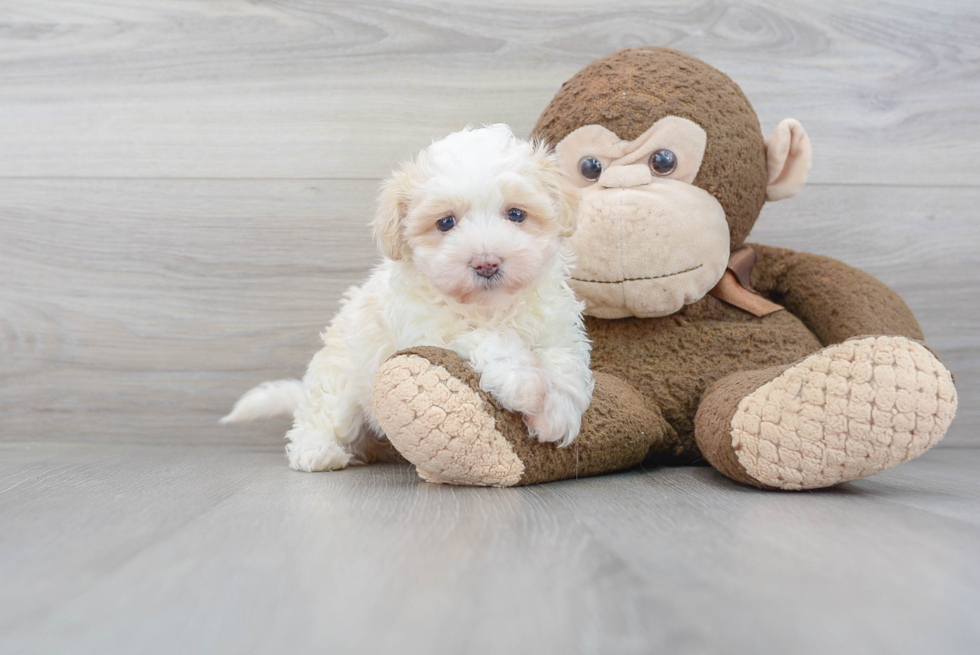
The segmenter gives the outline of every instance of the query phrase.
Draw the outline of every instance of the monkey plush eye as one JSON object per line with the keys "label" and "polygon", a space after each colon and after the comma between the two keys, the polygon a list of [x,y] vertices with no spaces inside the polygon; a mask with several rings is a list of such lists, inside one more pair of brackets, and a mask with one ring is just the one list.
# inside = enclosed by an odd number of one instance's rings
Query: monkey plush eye
{"label": "monkey plush eye", "polygon": [[456,224],[456,218],[451,215],[438,220],[436,223],[437,228],[442,232],[446,232],[452,229]]}
{"label": "monkey plush eye", "polygon": [[600,177],[603,168],[601,162],[593,156],[586,156],[581,159],[579,163],[580,172],[586,179],[594,181]]}
{"label": "monkey plush eye", "polygon": [[675,170],[677,165],[677,160],[675,154],[671,151],[664,148],[653,153],[650,158],[649,163],[651,169],[655,175],[662,176],[667,176]]}
{"label": "monkey plush eye", "polygon": [[507,218],[511,221],[517,223],[523,222],[526,218],[526,211],[516,208],[512,208],[507,211]]}

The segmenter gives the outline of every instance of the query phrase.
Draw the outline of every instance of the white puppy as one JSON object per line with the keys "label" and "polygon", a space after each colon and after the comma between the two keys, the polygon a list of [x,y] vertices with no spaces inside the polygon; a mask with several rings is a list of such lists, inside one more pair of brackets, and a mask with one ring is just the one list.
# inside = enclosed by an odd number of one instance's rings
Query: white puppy
{"label": "white puppy", "polygon": [[480,386],[507,409],[522,413],[532,438],[567,445],[575,439],[593,391],[589,345],[581,318],[583,307],[567,284],[571,259],[563,240],[575,231],[578,192],[558,167],[554,156],[543,146],[517,139],[505,124],[456,132],[428,147],[384,184],[374,230],[385,259],[362,286],[350,288],[339,312],[323,335],[324,346],[314,357],[303,380],[266,383],[244,395],[222,423],[295,412],[286,452],[291,468],[307,471],[331,470],[370,460],[383,436],[371,409],[372,385],[378,368],[398,350],[427,344],[451,349],[467,360],[481,376]]}

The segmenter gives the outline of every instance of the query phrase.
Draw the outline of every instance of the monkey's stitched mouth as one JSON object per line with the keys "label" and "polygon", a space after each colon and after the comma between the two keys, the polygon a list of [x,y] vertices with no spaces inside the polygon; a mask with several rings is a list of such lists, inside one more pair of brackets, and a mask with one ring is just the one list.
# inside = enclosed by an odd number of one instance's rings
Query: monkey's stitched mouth
{"label": "monkey's stitched mouth", "polygon": [[591,280],[572,277],[571,279],[576,281],[603,284],[617,284],[632,281],[639,281],[663,279],[679,275],[699,269],[703,267],[703,263],[680,271],[654,276],[645,277],[629,278],[618,280],[609,281]]}

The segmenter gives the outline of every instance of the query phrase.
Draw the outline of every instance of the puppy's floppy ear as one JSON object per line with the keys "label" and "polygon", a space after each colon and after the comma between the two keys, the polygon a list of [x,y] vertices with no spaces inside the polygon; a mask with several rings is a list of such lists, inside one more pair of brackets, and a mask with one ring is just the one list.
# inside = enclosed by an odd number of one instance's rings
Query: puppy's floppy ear
{"label": "puppy's floppy ear", "polygon": [[412,186],[412,181],[406,166],[397,172],[382,185],[377,213],[372,223],[373,232],[379,247],[385,256],[392,260],[401,260],[407,254],[402,233],[402,226],[408,212],[409,193]]}
{"label": "puppy's floppy ear", "polygon": [[554,153],[550,153],[540,161],[545,178],[545,182],[557,210],[556,217],[559,227],[559,234],[564,237],[570,237],[575,231],[577,227],[578,210],[580,197],[580,192],[571,179],[558,165],[557,157]]}

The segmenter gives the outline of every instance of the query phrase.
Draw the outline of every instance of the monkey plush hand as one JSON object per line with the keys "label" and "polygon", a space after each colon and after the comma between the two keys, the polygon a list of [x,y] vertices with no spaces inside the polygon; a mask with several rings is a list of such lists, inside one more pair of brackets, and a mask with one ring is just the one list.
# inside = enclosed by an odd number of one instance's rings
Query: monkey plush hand
{"label": "monkey plush hand", "polygon": [[596,389],[577,441],[564,449],[530,440],[520,417],[505,412],[479,388],[477,375],[453,352],[421,347],[392,357],[378,373],[373,400],[375,413],[393,445],[429,481],[460,484],[510,486],[609,472],[650,460],[681,464],[703,458],[732,479],[762,488],[813,489],[868,476],[918,456],[940,440],[953,419],[957,400],[951,374],[926,345],[916,320],[898,295],[872,277],[827,257],[744,243],[765,201],[789,198],[803,189],[810,163],[810,142],[798,121],[784,120],[765,141],[752,106],[729,77],[697,59],[660,47],[621,51],[595,61],[566,82],[539,119],[534,135],[554,145],[562,166],[582,191],[579,229],[571,240],[578,262],[571,285],[585,302]]}

